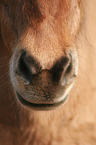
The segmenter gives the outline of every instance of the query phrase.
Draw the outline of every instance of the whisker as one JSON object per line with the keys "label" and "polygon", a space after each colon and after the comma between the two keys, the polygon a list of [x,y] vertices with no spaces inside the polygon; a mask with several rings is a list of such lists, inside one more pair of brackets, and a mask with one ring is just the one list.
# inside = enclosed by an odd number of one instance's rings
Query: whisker
{"label": "whisker", "polygon": [[0,68],[4,67],[9,65],[9,63],[2,65],[0,65]]}
{"label": "whisker", "polygon": [[[12,73],[13,66],[11,69],[10,67],[10,71],[9,69],[5,74],[1,76],[0,80],[0,84],[2,80],[3,82],[2,78],[3,80],[6,76],[7,77],[9,78],[9,74],[11,74],[12,77],[11,71]],[[6,78],[6,79],[7,79],[8,78]]]}
{"label": "whisker", "polygon": [[4,61],[4,60],[8,61],[8,58],[9,60],[11,56],[10,55],[2,58],[0,58],[0,61]]}
{"label": "whisker", "polygon": [[[13,89],[11,85],[9,85],[8,90],[8,94],[10,97],[11,99],[12,97],[11,93],[12,94],[14,94],[10,92],[14,90]],[[13,104],[14,105],[16,101],[14,98],[13,100],[10,104],[9,108],[12,108]]]}
{"label": "whisker", "polygon": [[0,81],[2,79],[9,74],[9,70],[8,72],[1,76]]}
{"label": "whisker", "polygon": [[10,80],[10,78],[9,78],[5,81],[3,82],[5,83],[0,82],[0,88],[4,87],[9,84]]}

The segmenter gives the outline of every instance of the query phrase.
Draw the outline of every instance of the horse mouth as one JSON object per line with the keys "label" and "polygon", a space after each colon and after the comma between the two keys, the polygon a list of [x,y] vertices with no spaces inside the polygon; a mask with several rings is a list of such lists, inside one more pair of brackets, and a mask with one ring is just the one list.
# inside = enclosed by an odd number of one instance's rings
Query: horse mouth
{"label": "horse mouth", "polygon": [[30,108],[34,110],[39,110],[37,111],[44,110],[42,111],[47,110],[52,110],[62,105],[67,99],[68,95],[66,95],[66,96],[63,100],[56,103],[50,103],[50,104],[46,102],[47,103],[33,103],[26,100],[17,92],[16,93],[21,104]]}

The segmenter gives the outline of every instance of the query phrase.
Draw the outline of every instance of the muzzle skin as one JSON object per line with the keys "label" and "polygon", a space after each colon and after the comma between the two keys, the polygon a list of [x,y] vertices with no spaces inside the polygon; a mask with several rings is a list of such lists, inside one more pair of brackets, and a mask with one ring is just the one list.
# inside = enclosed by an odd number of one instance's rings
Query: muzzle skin
{"label": "muzzle skin", "polygon": [[41,110],[48,110],[53,109],[58,106],[64,103],[69,95],[69,93],[72,88],[75,81],[75,79],[78,73],[78,60],[76,52],[71,50],[67,55],[62,57],[54,63],[54,65],[49,70],[47,69],[42,69],[42,67],[36,59],[31,56],[27,56],[29,55],[24,51],[26,50],[18,50],[20,51],[16,51],[11,59],[10,66],[10,70],[11,74],[10,75],[11,81],[17,94],[17,97],[22,104],[31,107],[32,109]]}

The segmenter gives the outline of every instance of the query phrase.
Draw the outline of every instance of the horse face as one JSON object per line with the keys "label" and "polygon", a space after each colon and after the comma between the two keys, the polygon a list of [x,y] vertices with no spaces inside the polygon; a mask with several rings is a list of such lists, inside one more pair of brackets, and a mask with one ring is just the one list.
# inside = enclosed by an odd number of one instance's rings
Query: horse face
{"label": "horse face", "polygon": [[30,107],[34,109],[43,110],[47,110],[52,109],[56,107],[65,102],[65,101],[68,96],[70,91],[73,86],[78,70],[78,63],[77,52],[74,43],[75,37],[79,27],[80,19],[80,0],[74,0],[73,1],[67,0],[49,0],[51,1],[45,0],[46,1],[40,0],[35,1],[31,0],[16,0],[13,2],[12,0],[6,1],[8,0],[3,0],[2,3],[1,18],[2,16],[1,23],[1,31],[4,43],[10,49],[12,53],[12,57],[10,61],[10,77],[16,94],[16,98],[24,105]]}

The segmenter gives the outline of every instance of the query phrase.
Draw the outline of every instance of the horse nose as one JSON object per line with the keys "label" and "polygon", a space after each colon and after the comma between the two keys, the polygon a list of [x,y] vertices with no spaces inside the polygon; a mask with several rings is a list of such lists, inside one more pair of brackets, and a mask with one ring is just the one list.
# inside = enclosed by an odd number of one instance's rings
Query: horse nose
{"label": "horse nose", "polygon": [[60,81],[62,78],[62,74],[63,76],[66,72],[66,74],[69,73],[69,72],[71,68],[71,66],[69,69],[70,61],[69,57],[65,56],[66,57],[63,57],[57,62],[56,63],[52,68],[51,71],[52,76],[52,80],[56,82]]}
{"label": "horse nose", "polygon": [[[76,65],[76,63],[73,58],[75,57],[71,55],[73,54],[72,53],[68,54],[65,56],[64,56],[57,61],[55,63],[50,70],[47,70],[47,68],[44,70],[42,70],[42,68],[37,60],[36,60],[31,56],[27,55],[27,52],[22,52],[18,60],[16,70],[15,68],[15,73],[17,74],[26,81],[30,83],[32,82],[32,80],[34,77],[35,76],[39,77],[39,73],[43,81],[47,81],[47,79],[51,81],[52,83],[56,82],[54,83],[60,84],[60,83],[64,85],[69,82],[74,80],[72,79],[77,76]],[[47,73],[46,74],[46,78],[44,77],[43,72]],[[51,75],[48,75],[49,74]]]}
{"label": "horse nose", "polygon": [[39,74],[39,72],[41,68],[39,64],[40,63],[37,63],[34,59],[34,58],[29,55],[27,55],[27,52],[23,51],[25,52],[22,52],[18,60],[16,70],[15,68],[15,73],[20,76],[20,77],[24,79],[28,82],[30,83],[32,80],[33,75],[36,75],[38,72]]}
{"label": "horse nose", "polygon": [[69,53],[69,54],[63,57],[58,61],[55,63],[51,70],[52,78],[52,79],[54,82],[58,82],[62,84],[63,85],[64,85],[69,82],[72,82],[77,75],[77,64],[75,60],[73,59],[76,59],[72,53]]}

